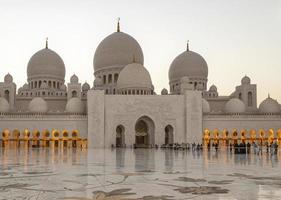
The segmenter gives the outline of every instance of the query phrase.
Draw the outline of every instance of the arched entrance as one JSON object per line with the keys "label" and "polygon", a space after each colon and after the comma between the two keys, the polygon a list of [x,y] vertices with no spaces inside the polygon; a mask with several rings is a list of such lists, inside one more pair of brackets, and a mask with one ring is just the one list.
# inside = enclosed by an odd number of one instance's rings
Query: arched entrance
{"label": "arched entrance", "polygon": [[116,128],[116,147],[124,147],[125,145],[125,134],[124,136],[125,129],[123,125],[118,125]]}
{"label": "arched entrance", "polygon": [[171,125],[167,125],[165,128],[165,145],[172,144],[174,143],[173,128]]}
{"label": "arched entrance", "polygon": [[154,123],[149,117],[145,116],[143,116],[137,120],[135,127],[135,143],[136,147],[149,147],[153,145],[154,145],[155,141],[154,140]]}

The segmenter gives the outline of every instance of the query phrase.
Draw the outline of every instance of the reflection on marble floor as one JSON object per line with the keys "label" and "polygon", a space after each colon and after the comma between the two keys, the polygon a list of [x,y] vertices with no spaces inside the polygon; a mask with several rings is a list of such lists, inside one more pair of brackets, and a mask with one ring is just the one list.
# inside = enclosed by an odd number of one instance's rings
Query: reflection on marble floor
{"label": "reflection on marble floor", "polygon": [[267,154],[259,155],[234,155],[223,151],[217,152],[200,152],[146,149],[89,149],[85,150],[77,149],[23,149],[0,149],[0,199],[28,199],[32,200],[51,199],[57,199],[72,200],[76,199],[87,200],[161,200],[201,199],[281,199],[281,178],[280,167],[281,153],[274,155]]}

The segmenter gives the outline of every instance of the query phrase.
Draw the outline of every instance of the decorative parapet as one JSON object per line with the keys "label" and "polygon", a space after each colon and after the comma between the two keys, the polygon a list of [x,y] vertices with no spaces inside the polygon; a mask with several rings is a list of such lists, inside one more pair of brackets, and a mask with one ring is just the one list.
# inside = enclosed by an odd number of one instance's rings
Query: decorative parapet
{"label": "decorative parapet", "polygon": [[58,119],[62,119],[66,120],[71,119],[83,120],[87,120],[88,117],[87,114],[66,113],[29,113],[26,112],[22,113],[0,113],[0,119],[9,119],[13,120],[18,119],[34,119],[38,120],[39,119],[43,120]]}

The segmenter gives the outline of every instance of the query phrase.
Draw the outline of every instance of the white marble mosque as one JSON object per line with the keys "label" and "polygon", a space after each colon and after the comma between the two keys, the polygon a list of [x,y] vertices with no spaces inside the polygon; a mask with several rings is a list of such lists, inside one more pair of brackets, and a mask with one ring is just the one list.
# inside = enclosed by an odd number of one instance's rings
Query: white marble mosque
{"label": "white marble mosque", "polygon": [[27,82],[18,88],[11,74],[6,75],[0,85],[0,128],[2,141],[8,139],[28,136],[32,133],[39,137],[70,137],[74,135],[86,139],[90,148],[99,148],[115,146],[130,146],[150,147],[156,145],[176,143],[199,143],[212,141],[226,143],[241,140],[256,141],[281,141],[281,107],[277,101],[269,96],[258,106],[257,101],[257,87],[247,75],[241,79],[241,84],[237,86],[227,95],[221,95],[215,85],[208,86],[208,78],[209,68],[206,60],[200,55],[187,47],[182,53],[179,49],[179,54],[171,63],[168,74],[169,78],[169,89],[163,89],[160,94],[156,94],[149,71],[149,66],[144,66],[144,55],[140,44],[130,35],[121,31],[118,23],[117,31],[111,34],[101,41],[96,49],[93,60],[94,75],[92,87],[88,82],[81,83],[75,73],[67,82],[64,75],[68,69],[59,54],[49,48],[47,40],[45,47],[34,54],[30,59],[27,66]]}

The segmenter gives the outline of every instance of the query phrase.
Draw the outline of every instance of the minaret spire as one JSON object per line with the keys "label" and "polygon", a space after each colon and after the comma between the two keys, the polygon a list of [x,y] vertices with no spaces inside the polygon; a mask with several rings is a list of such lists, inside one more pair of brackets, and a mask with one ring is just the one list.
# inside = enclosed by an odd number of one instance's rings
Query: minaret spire
{"label": "minaret spire", "polygon": [[48,49],[48,36],[46,39],[46,44],[45,48]]}
{"label": "minaret spire", "polygon": [[117,30],[117,32],[120,32],[120,17],[118,17]]}
{"label": "minaret spire", "polygon": [[189,40],[187,40],[187,51],[189,51]]}

